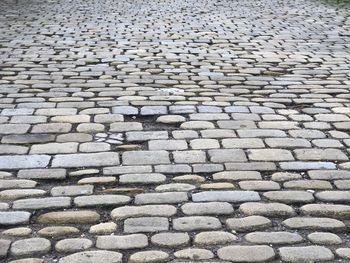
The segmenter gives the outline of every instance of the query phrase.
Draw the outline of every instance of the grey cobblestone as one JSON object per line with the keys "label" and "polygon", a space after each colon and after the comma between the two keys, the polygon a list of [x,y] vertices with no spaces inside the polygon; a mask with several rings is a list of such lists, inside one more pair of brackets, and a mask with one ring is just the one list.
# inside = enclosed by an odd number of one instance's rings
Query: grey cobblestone
{"label": "grey cobblestone", "polygon": [[15,263],[42,262],[77,263],[215,262],[289,262],[348,261],[350,257],[347,233],[349,229],[350,173],[349,149],[350,143],[349,77],[350,73],[349,4],[319,1],[235,0],[159,1],[62,0],[54,1],[1,1],[0,13],[0,261]]}

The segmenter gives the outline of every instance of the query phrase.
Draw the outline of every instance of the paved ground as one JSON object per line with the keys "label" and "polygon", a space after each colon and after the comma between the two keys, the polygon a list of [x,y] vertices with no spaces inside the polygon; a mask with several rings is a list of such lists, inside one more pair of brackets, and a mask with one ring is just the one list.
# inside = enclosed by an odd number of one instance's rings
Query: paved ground
{"label": "paved ground", "polygon": [[72,263],[163,262],[350,262],[350,166],[349,157],[350,135],[350,9],[335,10],[334,6],[311,0],[220,0],[129,1],[88,0],[26,1],[1,1],[0,22],[0,251],[1,262],[33,263],[46,262]]}

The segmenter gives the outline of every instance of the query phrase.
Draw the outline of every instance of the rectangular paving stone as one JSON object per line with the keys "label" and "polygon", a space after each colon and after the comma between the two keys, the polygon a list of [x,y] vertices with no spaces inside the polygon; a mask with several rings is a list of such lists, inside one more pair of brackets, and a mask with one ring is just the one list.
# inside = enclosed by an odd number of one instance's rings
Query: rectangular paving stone
{"label": "rectangular paving stone", "polygon": [[1,141],[2,143],[17,144],[26,144],[41,143],[54,141],[56,136],[53,134],[23,134],[21,135],[7,135],[3,137]]}
{"label": "rectangular paving stone", "polygon": [[74,115],[77,113],[77,109],[75,108],[52,108],[48,109],[38,109],[35,111],[35,115],[53,116],[66,115]]}
{"label": "rectangular paving stone", "polygon": [[68,185],[64,186],[56,186],[52,188],[50,192],[52,196],[72,196],[87,195],[91,195],[93,192],[93,188],[95,188],[91,185]]}
{"label": "rectangular paving stone", "polygon": [[193,164],[192,166],[194,174],[195,173],[207,173],[223,171],[224,170],[224,166],[221,164],[216,164],[206,163],[204,164]]}
{"label": "rectangular paving stone", "polygon": [[297,159],[302,160],[318,160],[320,161],[325,160],[323,161],[332,160],[343,161],[348,159],[347,155],[340,150],[338,149],[298,149],[294,151]]}
{"label": "rectangular paving stone", "polygon": [[239,149],[218,149],[216,150],[209,150],[208,152],[210,159],[211,162],[217,163],[228,162],[243,162],[247,161],[246,155],[245,154],[243,150]]}
{"label": "rectangular paving stone", "polygon": [[251,149],[247,151],[249,159],[253,161],[281,161],[294,160],[294,158],[291,153],[290,151],[281,149]]}
{"label": "rectangular paving stone", "polygon": [[50,154],[69,153],[73,153],[77,152],[78,148],[78,143],[74,142],[68,142],[66,143],[52,143],[42,144],[32,145],[30,152],[32,154]]}
{"label": "rectangular paving stone", "polygon": [[145,106],[141,108],[140,114],[143,115],[162,115],[167,114],[167,110],[168,111],[166,106]]}
{"label": "rectangular paving stone", "polygon": [[154,166],[155,172],[160,173],[170,174],[187,173],[191,173],[192,169],[190,165],[182,164],[172,164],[168,165],[156,165],[155,168]]}
{"label": "rectangular paving stone", "polygon": [[51,157],[47,155],[16,155],[8,156],[4,155],[6,156],[0,156],[0,169],[13,169],[34,168],[40,168],[48,166]]}
{"label": "rectangular paving stone", "polygon": [[24,134],[29,131],[30,126],[29,124],[1,124],[0,127],[0,134]]}
{"label": "rectangular paving stone", "polygon": [[186,192],[166,192],[162,193],[149,193],[139,194],[135,196],[135,204],[165,204],[180,203],[188,200],[188,197]]}
{"label": "rectangular paving stone", "polygon": [[92,153],[76,154],[56,155],[53,160],[52,165],[52,167],[85,167],[102,166],[106,166],[119,165],[119,154],[114,152],[103,152],[101,153]]}
{"label": "rectangular paving stone", "polygon": [[21,146],[17,145],[5,144],[0,144],[0,154],[2,155],[6,155],[15,154],[13,155],[22,154],[26,154],[28,152],[29,148],[30,147]]}
{"label": "rectangular paving stone", "polygon": [[195,106],[191,106],[189,105],[187,106],[170,106],[169,108],[169,112],[172,114],[180,114],[191,113],[195,113],[197,110]]}
{"label": "rectangular paving stone", "polygon": [[117,166],[107,167],[103,168],[103,174],[106,175],[129,174],[127,173],[151,173],[152,171],[152,166],[148,165],[143,165],[145,166],[139,165],[141,166]]}
{"label": "rectangular paving stone", "polygon": [[[227,129],[252,129],[257,128],[254,122],[255,121],[243,120],[227,120],[222,121],[218,121],[217,123],[220,128]],[[244,131],[240,132],[243,133],[243,132]]]}
{"label": "rectangular paving stone", "polygon": [[66,177],[66,170],[64,169],[26,169],[24,170],[20,170],[17,175],[18,178],[27,179],[35,179],[33,180],[40,179],[45,179],[49,180],[54,179],[54,180],[61,179],[65,179]]}
{"label": "rectangular paving stone", "polygon": [[169,154],[167,151],[127,151],[129,152],[124,152],[122,155],[122,161],[123,165],[139,165],[158,164],[168,164],[170,163]]}
{"label": "rectangular paving stone", "polygon": [[215,180],[235,181],[246,180],[261,180],[262,178],[260,172],[254,171],[222,171],[224,172],[219,172],[212,175],[214,181]]}
{"label": "rectangular paving stone", "polygon": [[133,142],[134,141],[144,141],[153,140],[168,139],[168,132],[166,131],[136,131],[134,132],[126,132],[126,140],[129,141]]}
{"label": "rectangular paving stone", "polygon": [[23,211],[3,211],[5,212],[0,212],[0,225],[10,226],[13,225],[17,225],[26,224],[28,223],[31,216],[31,213]]}
{"label": "rectangular paving stone", "polygon": [[31,133],[66,133],[70,132],[72,128],[72,124],[68,123],[47,123],[43,124],[38,124],[34,125],[31,131]]}
{"label": "rectangular paving stone", "polygon": [[124,232],[129,233],[151,232],[154,232],[165,231],[169,229],[169,223],[168,218],[160,217],[142,217],[138,218],[129,218],[124,221]]}
{"label": "rectangular paving stone", "polygon": [[277,170],[276,164],[272,162],[268,162],[264,161],[266,162],[255,162],[235,163],[225,163],[225,168],[228,170],[235,170],[254,171],[270,171]]}
{"label": "rectangular paving stone", "polygon": [[318,180],[329,180],[346,179],[350,179],[350,171],[344,170],[311,170],[313,171],[308,171],[308,174],[311,179]]}
{"label": "rectangular paving stone", "polygon": [[4,239],[0,239],[0,258],[6,258],[8,253],[8,251],[12,242],[10,241],[12,240]]}
{"label": "rectangular paving stone", "polygon": [[257,137],[255,138],[274,137],[287,137],[287,136],[285,132],[281,130],[267,129],[240,129],[236,131],[238,132],[239,137],[244,138],[252,138]]}
{"label": "rectangular paving stone", "polygon": [[0,115],[9,116],[19,116],[28,115],[32,115],[34,111],[34,109],[26,108],[21,108],[19,109],[3,109],[0,114]]}
{"label": "rectangular paving stone", "polygon": [[129,203],[131,199],[129,196],[121,195],[91,195],[89,196],[81,196],[74,198],[74,204],[78,207],[91,207],[110,206],[114,206],[121,205]]}
{"label": "rectangular paving stone", "polygon": [[206,155],[205,151],[195,150],[191,150],[187,151],[175,151],[173,152],[173,156],[175,163],[202,163],[206,162]]}
{"label": "rectangular paving stone", "polygon": [[302,148],[311,147],[311,143],[307,140],[306,139],[290,138],[267,138],[266,140],[265,138],[265,142],[269,147],[276,148]]}
{"label": "rectangular paving stone", "polygon": [[12,208],[15,209],[31,209],[29,210],[35,209],[33,210],[40,209],[48,209],[65,208],[69,208],[71,205],[71,198],[67,197],[49,197],[45,198],[35,198],[19,200],[14,201],[13,204]]}
{"label": "rectangular paving stone", "polygon": [[196,193],[192,194],[192,200],[195,202],[204,202],[217,201],[232,202],[236,203],[240,202],[259,201],[260,197],[258,193],[254,191],[242,191],[236,190],[238,191],[208,191]]}
{"label": "rectangular paving stone", "polygon": [[112,236],[98,236],[96,242],[96,247],[100,249],[114,250],[119,249],[132,249],[143,248],[148,246],[148,239],[146,235],[142,234],[130,234],[132,235]]}
{"label": "rectangular paving stone", "polygon": [[263,140],[258,138],[246,138],[248,139],[242,138],[232,138],[228,139],[223,139],[222,142],[223,147],[226,148],[264,148],[265,146]]}
{"label": "rectangular paving stone", "polygon": [[110,127],[110,131],[115,132],[122,132],[135,131],[139,131],[143,129],[142,123],[136,122],[118,122],[116,123],[111,123]]}
{"label": "rectangular paving stone", "polygon": [[130,106],[117,106],[112,108],[112,113],[116,114],[129,115],[137,115],[138,113],[138,108]]}
{"label": "rectangular paving stone", "polygon": [[184,140],[152,140],[148,142],[149,149],[152,150],[184,150],[188,148],[187,142]]}
{"label": "rectangular paving stone", "polygon": [[300,161],[296,161],[292,162],[280,162],[279,164],[282,170],[310,170],[329,169],[336,169],[336,167],[335,163],[331,162],[315,162],[309,161],[311,162]]}

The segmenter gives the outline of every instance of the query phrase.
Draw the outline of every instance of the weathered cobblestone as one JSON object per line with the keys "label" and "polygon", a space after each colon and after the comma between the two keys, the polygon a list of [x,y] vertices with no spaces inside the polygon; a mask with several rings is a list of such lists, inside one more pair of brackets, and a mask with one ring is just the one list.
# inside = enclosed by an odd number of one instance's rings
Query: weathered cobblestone
{"label": "weathered cobblestone", "polygon": [[350,132],[350,46],[349,23],[350,5],[345,2],[315,1],[237,0],[113,1],[108,0],[8,1],[0,4],[0,261],[12,263],[79,263],[214,262],[347,262],[350,258],[348,233],[350,214],[350,163],[349,158]]}
{"label": "weathered cobblestone", "polygon": [[320,246],[310,246],[306,247],[283,247],[279,249],[279,253],[281,257],[282,260],[286,262],[293,262],[322,261],[326,261],[333,260],[334,256],[330,249]]}
{"label": "weathered cobblestone", "polygon": [[229,246],[221,248],[218,251],[218,257],[223,260],[228,260],[232,262],[265,262],[270,260],[274,258],[275,256],[273,249],[268,246],[264,245],[260,245],[262,246]]}

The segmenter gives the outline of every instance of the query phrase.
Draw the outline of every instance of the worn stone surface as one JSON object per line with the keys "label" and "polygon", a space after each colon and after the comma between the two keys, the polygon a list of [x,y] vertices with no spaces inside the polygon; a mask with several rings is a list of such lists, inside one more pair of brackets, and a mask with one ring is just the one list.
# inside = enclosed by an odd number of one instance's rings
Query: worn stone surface
{"label": "worn stone surface", "polygon": [[177,251],[173,255],[177,258],[189,259],[194,260],[201,260],[210,259],[214,257],[214,253],[209,250],[196,248],[187,248],[189,249],[185,249]]}
{"label": "worn stone surface", "polygon": [[168,253],[161,251],[151,250],[153,251],[147,251],[137,252],[131,255],[128,262],[133,263],[142,263],[151,262],[149,263],[157,262],[161,262],[165,260],[169,257]]}
{"label": "worn stone surface", "polygon": [[133,235],[115,236],[99,236],[97,239],[96,244],[96,248],[109,250],[130,249],[143,248],[148,246],[148,240],[146,235],[142,234],[131,234]]}
{"label": "worn stone surface", "polygon": [[84,262],[89,263],[102,263],[106,262],[117,263],[121,263],[122,261],[122,254],[117,252],[108,251],[102,250],[95,250],[97,251],[92,251],[80,252],[76,253],[63,257],[59,260],[59,263],[80,263]]}
{"label": "worn stone surface", "polygon": [[181,246],[188,245],[190,238],[188,234],[186,233],[160,233],[153,235],[151,239],[151,242],[156,245],[166,247],[177,247]]}
{"label": "worn stone surface", "polygon": [[10,251],[12,255],[19,256],[31,255],[44,254],[49,252],[51,248],[51,244],[49,240],[48,239],[40,238],[30,238],[28,239],[24,239],[16,241],[11,245],[11,247]]}
{"label": "worn stone surface", "polygon": [[74,223],[81,224],[95,223],[99,221],[100,217],[100,216],[97,212],[88,210],[82,210],[78,211],[69,211],[55,212],[51,212],[44,214],[40,215],[37,219],[37,222],[43,224],[65,224],[69,223],[74,224]]}
{"label": "worn stone surface", "polygon": [[0,252],[1,262],[115,263],[120,262],[288,262],[349,261],[350,179],[350,90],[350,46],[349,23],[350,5],[346,2],[319,1],[237,0],[173,0],[123,1],[98,0],[22,1],[7,0],[0,4]]}
{"label": "worn stone surface", "polygon": [[218,257],[223,260],[227,260],[233,262],[265,262],[270,260],[274,258],[275,254],[275,253],[271,247],[264,245],[260,245],[262,246],[229,246],[221,248],[218,251]]}
{"label": "worn stone surface", "polygon": [[230,243],[238,239],[237,238],[236,236],[228,232],[220,231],[208,231],[206,232],[202,232],[198,234],[194,237],[194,244],[201,246],[216,245],[228,243]]}
{"label": "worn stone surface", "polygon": [[228,228],[232,230],[241,232],[258,230],[263,229],[269,228],[272,224],[271,220],[265,217],[261,216],[247,216],[249,217],[237,218],[231,218],[226,220],[226,224]]}
{"label": "worn stone surface", "polygon": [[167,218],[161,217],[142,217],[138,218],[134,218],[126,219],[124,222],[124,231],[127,233],[148,232],[156,232],[161,231],[168,230],[169,226],[169,223]]}
{"label": "worn stone surface", "polygon": [[92,248],[93,243],[90,239],[84,238],[70,238],[68,239],[64,239],[57,242],[55,246],[55,250],[58,252],[65,253],[69,253],[81,251],[89,249],[91,246]]}
{"label": "worn stone surface", "polygon": [[40,230],[38,232],[39,235],[45,237],[58,237],[62,236],[65,237],[71,235],[75,235],[79,233],[80,231],[76,227],[64,226],[54,226],[50,227],[47,227],[43,228]]}
{"label": "worn stone surface", "polygon": [[303,247],[283,247],[279,249],[279,253],[281,257],[282,260],[286,262],[310,262],[329,261],[334,259],[334,256],[330,249],[320,246],[305,246]]}
{"label": "worn stone surface", "polygon": [[22,211],[12,211],[10,212],[0,212],[0,225],[12,225],[23,224],[28,223],[31,216],[31,213]]}
{"label": "worn stone surface", "polygon": [[303,241],[303,239],[299,234],[287,232],[253,232],[246,235],[245,234],[245,239],[249,242],[259,244],[290,244],[299,243]]}

